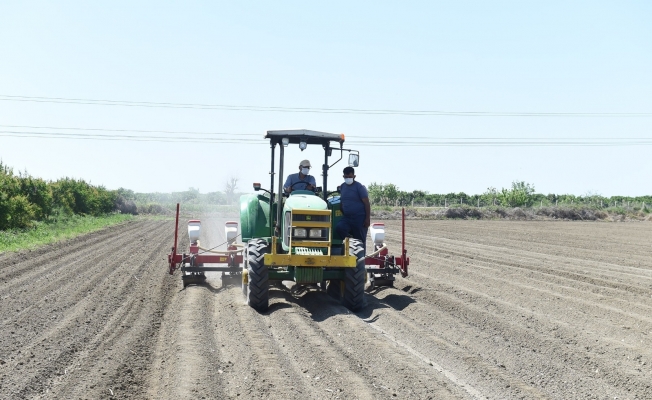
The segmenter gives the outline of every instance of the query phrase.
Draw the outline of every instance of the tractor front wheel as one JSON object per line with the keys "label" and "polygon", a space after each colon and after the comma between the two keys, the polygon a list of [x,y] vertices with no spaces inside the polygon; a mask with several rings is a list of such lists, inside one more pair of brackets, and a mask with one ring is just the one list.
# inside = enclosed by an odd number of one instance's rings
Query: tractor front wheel
{"label": "tractor front wheel", "polygon": [[247,304],[258,311],[263,312],[268,309],[269,299],[269,284],[268,269],[264,262],[264,255],[270,252],[267,241],[260,239],[253,239],[248,242],[247,247]]}
{"label": "tractor front wheel", "polygon": [[345,268],[344,291],[342,298],[344,306],[353,311],[357,311],[365,306],[364,297],[364,290],[366,274],[365,261],[365,251],[362,241],[355,239],[349,239],[349,253],[355,256],[357,260],[356,268]]}

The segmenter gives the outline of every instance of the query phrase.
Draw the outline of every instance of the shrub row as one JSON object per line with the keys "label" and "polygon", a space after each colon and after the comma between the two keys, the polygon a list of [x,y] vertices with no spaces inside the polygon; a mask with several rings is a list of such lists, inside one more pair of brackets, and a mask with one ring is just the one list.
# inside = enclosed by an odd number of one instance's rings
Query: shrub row
{"label": "shrub row", "polygon": [[[529,208],[493,206],[485,207],[476,207],[465,205],[446,208],[406,208],[405,212],[408,219],[496,219],[519,220],[570,220],[593,221],[605,220],[612,221],[641,220],[652,220],[649,209],[626,209],[615,207],[605,209],[580,205],[570,206],[531,207]],[[401,219],[401,207],[373,207],[372,216],[376,219]]]}
{"label": "shrub row", "polygon": [[101,186],[94,186],[84,181],[70,178],[64,178],[53,182],[33,177],[26,173],[15,174],[12,169],[0,162],[0,230],[30,227],[34,221],[43,221],[61,214],[68,215],[88,215],[97,216],[116,211],[120,200],[119,194],[115,191],[108,190]]}
{"label": "shrub row", "polygon": [[509,188],[503,188],[499,190],[493,187],[488,188],[484,193],[471,195],[462,192],[458,193],[438,194],[420,190],[404,191],[394,184],[371,183],[367,187],[371,204],[377,206],[457,207],[466,205],[475,206],[531,207],[536,206],[574,206],[578,205],[603,208],[614,207],[649,207],[652,203],[652,196],[640,196],[636,197],[618,196],[605,197],[598,194],[588,193],[583,196],[579,196],[568,194],[550,194],[536,193],[534,185],[521,181],[514,181]]}

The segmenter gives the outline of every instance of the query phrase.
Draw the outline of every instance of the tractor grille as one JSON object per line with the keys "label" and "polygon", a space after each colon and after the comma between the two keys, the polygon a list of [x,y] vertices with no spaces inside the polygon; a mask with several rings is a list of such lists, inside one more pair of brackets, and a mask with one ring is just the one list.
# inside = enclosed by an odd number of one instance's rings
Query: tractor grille
{"label": "tractor grille", "polygon": [[295,254],[298,255],[315,256],[319,256],[323,255],[323,252],[321,248],[296,247],[294,247]]}
{"label": "tractor grille", "polygon": [[[285,213],[285,223],[284,240],[287,246],[291,246],[290,242],[297,247],[301,247],[305,248],[309,246],[322,248],[326,246],[330,243],[331,231],[331,210],[295,209]],[[306,253],[306,255],[312,255],[312,253]]]}
{"label": "tractor grille", "polygon": [[304,222],[302,221],[315,222],[330,222],[330,215],[321,215],[301,214],[295,214],[291,217],[293,221],[299,221]]}

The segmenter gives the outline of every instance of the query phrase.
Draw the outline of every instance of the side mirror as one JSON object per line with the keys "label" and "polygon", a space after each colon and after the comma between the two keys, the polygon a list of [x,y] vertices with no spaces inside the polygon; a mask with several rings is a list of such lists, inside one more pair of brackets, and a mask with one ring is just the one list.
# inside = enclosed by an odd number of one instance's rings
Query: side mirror
{"label": "side mirror", "polygon": [[349,155],[348,162],[349,166],[356,167],[358,167],[359,163],[359,154],[351,153]]}
{"label": "side mirror", "polygon": [[259,191],[261,188],[261,184],[259,183],[253,183],[253,187],[255,191]]}

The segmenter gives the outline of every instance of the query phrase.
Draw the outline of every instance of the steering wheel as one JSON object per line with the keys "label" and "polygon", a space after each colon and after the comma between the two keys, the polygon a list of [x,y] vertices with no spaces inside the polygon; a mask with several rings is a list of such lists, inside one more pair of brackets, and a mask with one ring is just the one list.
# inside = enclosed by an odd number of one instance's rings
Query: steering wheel
{"label": "steering wheel", "polygon": [[330,192],[328,192],[326,197],[329,198],[333,195],[335,194],[339,194],[340,193],[339,188],[338,186],[337,190]]}
{"label": "steering wheel", "polygon": [[336,188],[337,189],[331,192],[328,192],[326,197],[328,198],[329,197],[334,194],[339,193],[340,193],[340,190],[341,186],[337,186]]}
{"label": "steering wheel", "polygon": [[314,185],[309,184],[308,182],[303,181],[300,181],[293,183],[290,187],[291,190],[295,185],[300,184],[304,184],[313,186],[313,189],[303,189],[305,190],[309,190],[313,192],[315,192],[317,187]]}

